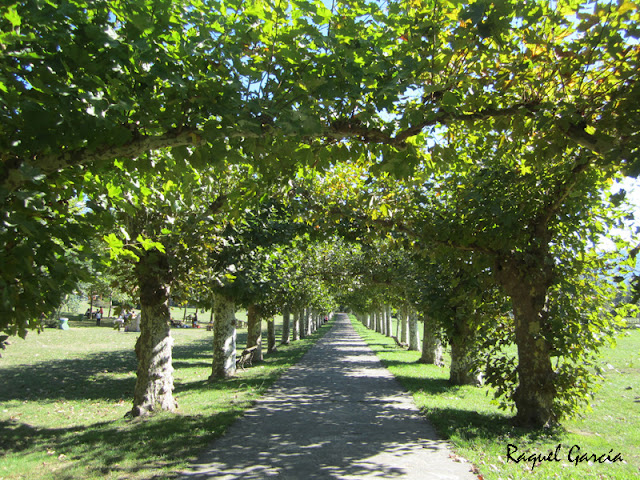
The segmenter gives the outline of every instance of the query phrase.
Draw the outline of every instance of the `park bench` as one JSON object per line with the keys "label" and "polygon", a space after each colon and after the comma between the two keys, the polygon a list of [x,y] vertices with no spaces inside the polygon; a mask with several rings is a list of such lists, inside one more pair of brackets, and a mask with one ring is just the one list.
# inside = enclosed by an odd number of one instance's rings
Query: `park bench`
{"label": "park bench", "polygon": [[400,342],[398,338],[395,336],[391,337],[394,339],[396,343],[399,347],[404,348],[408,347],[408,345],[406,343]]}
{"label": "park bench", "polygon": [[248,363],[249,366],[252,366],[253,355],[256,350],[259,346],[252,346],[243,350],[241,354],[237,357],[236,362],[236,367],[241,367],[244,371],[244,365]]}
{"label": "park bench", "polygon": [[213,329],[213,324],[214,326],[213,322],[210,322],[206,324],[206,330],[208,331],[212,331]]}

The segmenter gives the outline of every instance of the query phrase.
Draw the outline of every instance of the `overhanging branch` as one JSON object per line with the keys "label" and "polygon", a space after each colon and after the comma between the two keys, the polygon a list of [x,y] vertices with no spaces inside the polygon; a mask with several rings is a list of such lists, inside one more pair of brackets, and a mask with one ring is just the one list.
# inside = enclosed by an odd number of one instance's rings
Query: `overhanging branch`
{"label": "overhanging branch", "polygon": [[[84,148],[52,154],[40,155],[33,158],[33,163],[37,166],[41,173],[48,176],[71,166],[92,164],[120,158],[136,158],[149,151],[174,147],[201,144],[205,142],[196,130],[173,130],[157,136],[149,135],[137,135],[130,141],[122,145],[115,146],[111,145],[93,150]],[[17,190],[28,181],[21,173],[20,169],[26,162],[13,157],[3,161],[3,169],[0,173],[0,184],[9,191]]]}

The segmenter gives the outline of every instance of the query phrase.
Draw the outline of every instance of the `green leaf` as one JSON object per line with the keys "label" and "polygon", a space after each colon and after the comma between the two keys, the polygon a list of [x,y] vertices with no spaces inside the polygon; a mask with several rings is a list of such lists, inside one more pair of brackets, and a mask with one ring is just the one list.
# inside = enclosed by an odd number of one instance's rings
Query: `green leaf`
{"label": "green leaf", "polygon": [[12,5],[14,6],[9,7],[8,11],[4,15],[5,18],[11,23],[14,28],[20,26],[21,24],[21,18],[18,13],[16,5]]}

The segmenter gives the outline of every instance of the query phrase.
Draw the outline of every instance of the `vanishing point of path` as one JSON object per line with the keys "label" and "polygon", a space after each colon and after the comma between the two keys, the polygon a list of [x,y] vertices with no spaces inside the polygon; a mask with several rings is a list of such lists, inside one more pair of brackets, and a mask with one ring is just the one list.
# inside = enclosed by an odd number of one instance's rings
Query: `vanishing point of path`
{"label": "vanishing point of path", "polygon": [[184,480],[225,479],[255,479],[276,478],[296,480],[317,479],[421,479],[477,480],[477,476],[470,472],[470,463],[453,461],[446,443],[438,439],[431,425],[420,415],[411,397],[399,384],[355,331],[346,315],[338,314],[334,327],[306,353],[299,363],[288,370],[245,415],[232,425],[224,436],[213,442],[184,476]]}

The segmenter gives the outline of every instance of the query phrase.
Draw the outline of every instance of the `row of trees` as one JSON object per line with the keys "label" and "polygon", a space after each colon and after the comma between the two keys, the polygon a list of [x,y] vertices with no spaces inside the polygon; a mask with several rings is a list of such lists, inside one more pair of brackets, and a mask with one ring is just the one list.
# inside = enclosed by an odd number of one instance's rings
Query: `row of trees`
{"label": "row of trees", "polygon": [[[230,318],[232,301],[267,317],[275,310],[258,292],[269,292],[263,267],[275,271],[296,239],[335,234],[371,246],[373,236],[391,239],[389,248],[411,258],[404,295],[417,311],[426,312],[454,335],[490,326],[494,343],[516,341],[518,361],[505,360],[494,370],[517,407],[517,419],[528,426],[555,423],[589,388],[582,358],[609,335],[606,271],[621,267],[622,243],[615,261],[595,249],[599,235],[620,220],[619,197],[602,198],[615,178],[639,173],[638,7],[630,2],[474,2],[453,0],[372,2],[360,0],[325,5],[323,1],[101,0],[94,2],[17,0],[0,5],[0,265],[0,329],[22,335],[90,273],[86,266],[103,260],[95,238],[106,240],[111,261],[130,260],[120,271],[136,288],[143,308],[134,414],[175,406],[170,394],[170,371],[169,294],[203,290],[198,298],[212,300],[221,318]],[[228,365],[232,349],[227,339],[214,348],[214,365]],[[231,338],[230,327],[215,338]]]}
{"label": "row of trees", "polygon": [[[594,356],[600,347],[613,339],[615,331],[629,312],[624,305],[613,308],[619,291],[626,289],[636,261],[622,239],[617,239],[617,250],[608,252],[600,248],[601,235],[629,213],[619,207],[619,195],[609,196],[601,184],[594,199],[590,175],[584,175],[587,185],[568,182],[556,175],[560,185],[546,188],[534,166],[524,179],[502,165],[492,166],[478,157],[462,176],[448,171],[439,176],[430,171],[420,172],[402,181],[382,175],[371,176],[365,164],[359,171],[352,166],[337,173],[337,179],[347,176],[354,187],[347,201],[333,197],[325,206],[325,216],[350,219],[344,226],[345,236],[364,242],[375,255],[373,262],[362,260],[352,272],[368,272],[369,278],[362,283],[365,293],[381,285],[399,299],[392,304],[407,304],[422,315],[427,338],[435,333],[452,347],[452,382],[457,383],[479,383],[479,372],[483,372],[505,405],[516,405],[518,422],[552,424],[573,411],[592,394],[597,375],[593,374]],[[356,301],[355,311],[370,312],[369,306]],[[507,355],[505,347],[516,344],[518,356]],[[430,357],[438,364],[436,351]],[[379,256],[388,250],[385,261]]]}

